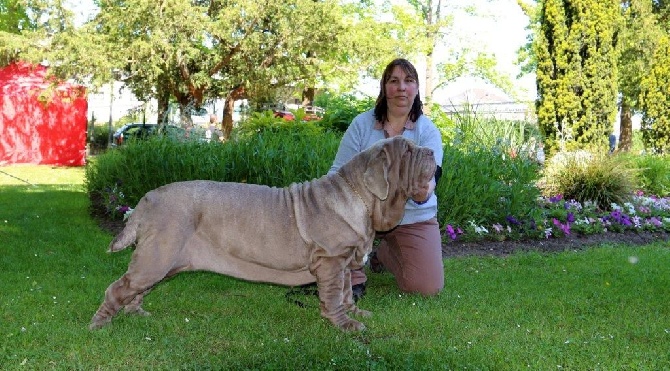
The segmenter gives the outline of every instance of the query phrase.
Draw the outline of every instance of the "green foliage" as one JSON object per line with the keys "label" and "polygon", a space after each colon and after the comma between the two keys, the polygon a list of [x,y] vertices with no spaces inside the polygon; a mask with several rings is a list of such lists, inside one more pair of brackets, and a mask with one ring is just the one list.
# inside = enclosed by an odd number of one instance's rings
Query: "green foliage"
{"label": "green foliage", "polygon": [[634,169],[636,174],[635,185],[637,189],[642,191],[646,194],[662,197],[670,196],[670,156],[666,155],[662,156],[647,154],[639,155],[621,154],[619,156],[620,160],[625,162],[629,168]]}
{"label": "green foliage", "polygon": [[428,115],[440,132],[441,134],[443,144],[453,144],[455,140],[455,136],[457,132],[457,121],[453,120],[449,115],[444,112],[438,104],[433,104],[430,110],[430,114]]}
{"label": "green foliage", "polygon": [[431,114],[442,133],[444,144],[443,175],[437,187],[438,203],[438,219],[442,225],[449,224],[463,226],[472,221],[479,224],[485,221],[493,223],[505,221],[508,216],[513,216],[519,219],[532,219],[537,212],[535,201],[540,192],[534,184],[538,177],[537,158],[535,152],[537,144],[541,142],[536,126],[528,122],[509,121],[478,117],[474,110],[450,117],[436,109],[432,109]]}
{"label": "green foliage", "polygon": [[[239,124],[232,134],[232,138],[248,138],[256,135],[259,133],[287,133],[292,135],[312,137],[317,136],[323,131],[318,122],[308,121],[302,121],[299,113],[295,115],[295,119],[289,121],[279,117],[275,117],[273,111],[269,111],[256,112],[252,113],[251,116]],[[304,118],[304,110],[302,116]]]}
{"label": "green foliage", "polygon": [[538,90],[537,111],[539,127],[545,137],[548,152],[553,153],[559,150],[571,151],[582,148],[607,148],[607,142],[617,110],[617,51],[615,46],[619,23],[620,0],[579,0],[569,1],[549,0],[542,3],[540,32],[536,35],[535,52],[537,59],[537,74]]}
{"label": "green foliage", "polygon": [[661,32],[657,21],[652,12],[652,2],[642,1],[629,1],[622,3],[623,23],[619,37],[618,47],[620,50],[618,66],[619,70],[618,86],[622,94],[633,109],[638,110],[640,106],[638,101],[641,86],[640,82],[648,72],[653,59],[653,54]]}
{"label": "green foliage", "polygon": [[473,143],[457,146],[446,145],[442,164],[443,174],[436,191],[438,198],[438,219],[441,224],[464,226],[471,221],[479,224],[485,222],[504,222],[509,215],[519,219],[530,219],[537,213],[536,200],[540,193],[535,184],[538,177],[537,164],[522,156],[511,158],[506,152],[509,147],[503,146],[488,148]]}
{"label": "green foliage", "polygon": [[355,116],[374,107],[375,102],[375,98],[370,97],[358,98],[350,94],[345,94],[336,96],[330,93],[324,93],[316,96],[314,104],[325,109],[325,113],[322,119],[320,120],[319,125],[327,129],[339,132],[344,133],[351,123]]}
{"label": "green foliage", "polygon": [[[204,179],[220,181],[242,182],[282,187],[295,182],[302,182],[325,175],[332,164],[339,142],[339,136],[329,132],[323,132],[313,126],[311,130],[290,130],[286,127],[279,130],[259,130],[256,135],[240,136],[239,140],[234,140],[223,143],[205,143],[193,141],[179,142],[159,137],[153,137],[144,141],[132,142],[98,156],[86,169],[86,188],[97,208],[112,210],[119,206],[134,206],[145,193],[162,185],[177,181]],[[123,204],[107,205],[111,191],[124,194]]]}
{"label": "green foliage", "polygon": [[613,203],[621,205],[631,197],[635,188],[635,171],[629,168],[624,161],[620,161],[616,156],[610,156],[599,153],[595,154],[583,151],[575,152],[561,152],[552,157],[545,167],[542,179],[542,192],[546,196],[562,195],[565,200],[575,200],[581,203],[590,202],[596,203],[601,210],[610,210]]}
{"label": "green foliage", "polygon": [[109,125],[106,124],[102,125],[93,125],[92,129],[93,131],[92,142],[91,137],[89,132],[89,138],[90,144],[95,152],[102,150],[108,147],[110,132]]}
{"label": "green foliage", "polygon": [[[231,2],[210,2],[179,0],[163,3],[157,8],[155,2],[144,0],[129,0],[124,2],[102,1],[99,5],[100,11],[91,21],[78,29],[65,32],[42,29],[25,42],[22,52],[32,60],[54,60],[52,71],[62,77],[83,80],[88,84],[98,85],[122,78],[127,87],[141,100],[158,99],[160,117],[164,114],[169,101],[176,101],[183,110],[190,105],[199,107],[210,99],[220,98],[261,100],[282,95],[293,96],[307,88],[326,85],[337,86],[348,91],[358,82],[361,70],[380,65],[396,50],[395,46],[407,41],[389,42],[392,30],[377,20],[377,11],[369,4],[354,2],[300,0],[260,2],[253,0],[242,0]],[[48,38],[51,43],[37,42]]]}
{"label": "green foliage", "polygon": [[480,117],[475,109],[470,106],[466,106],[464,112],[455,114],[453,117],[446,117],[446,114],[432,113],[436,110],[431,110],[431,115],[437,115],[439,124],[438,127],[443,127],[447,129],[443,133],[443,141],[448,144],[457,145],[465,145],[478,144],[490,148],[504,144],[512,151],[519,151],[523,145],[533,139],[537,142],[542,142],[542,138],[537,127],[534,123],[525,121],[519,121],[501,120],[494,117]]}
{"label": "green foliage", "polygon": [[28,15],[25,7],[23,1],[17,0],[0,0],[0,32],[5,32],[19,34],[22,30],[26,31],[35,27]]}
{"label": "green foliage", "polygon": [[670,94],[667,93],[670,91],[670,37],[666,36],[660,39],[658,46],[655,52],[652,66],[650,72],[641,80],[641,93],[640,98],[642,107],[644,111],[642,122],[642,130],[645,146],[655,153],[670,153]]}

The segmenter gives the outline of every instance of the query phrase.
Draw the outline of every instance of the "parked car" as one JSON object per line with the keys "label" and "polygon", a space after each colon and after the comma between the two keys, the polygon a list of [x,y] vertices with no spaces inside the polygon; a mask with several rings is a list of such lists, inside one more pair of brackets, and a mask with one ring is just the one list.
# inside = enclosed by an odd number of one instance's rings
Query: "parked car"
{"label": "parked car", "polygon": [[[157,124],[135,123],[128,123],[117,130],[113,135],[112,147],[116,147],[121,145],[129,140],[138,140],[145,139],[152,135],[158,134],[158,130],[159,126]],[[162,134],[174,139],[183,139],[187,138],[185,129],[174,125],[167,125],[163,127]]]}
{"label": "parked car", "polygon": [[208,109],[202,108],[198,109],[192,108],[188,108],[187,113],[189,114],[194,125],[197,126],[203,127],[209,124],[210,115],[207,110]]}
{"label": "parked car", "polygon": [[288,111],[280,110],[273,110],[274,117],[281,118],[287,121],[291,121],[295,120],[295,116],[292,112]]}

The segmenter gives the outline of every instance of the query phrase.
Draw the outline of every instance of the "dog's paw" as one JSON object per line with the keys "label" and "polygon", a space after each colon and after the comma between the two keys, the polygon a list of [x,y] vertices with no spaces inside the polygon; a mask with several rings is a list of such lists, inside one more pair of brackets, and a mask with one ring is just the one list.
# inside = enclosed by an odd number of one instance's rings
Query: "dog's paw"
{"label": "dog's paw", "polygon": [[365,329],[365,325],[362,323],[358,321],[349,318],[342,323],[338,326],[338,327],[344,331],[350,332],[351,331],[361,331]]}
{"label": "dog's paw", "polygon": [[89,325],[89,330],[93,331],[101,328],[111,322],[111,318],[104,318],[106,319],[98,318],[94,317]]}
{"label": "dog's paw", "polygon": [[151,313],[144,310],[143,308],[139,307],[130,307],[126,306],[123,311],[127,314],[131,314],[143,316],[149,316],[152,314]]}
{"label": "dog's paw", "polygon": [[354,315],[365,317],[369,317],[372,316],[372,312],[365,310],[363,310],[357,307],[353,307],[350,312]]}

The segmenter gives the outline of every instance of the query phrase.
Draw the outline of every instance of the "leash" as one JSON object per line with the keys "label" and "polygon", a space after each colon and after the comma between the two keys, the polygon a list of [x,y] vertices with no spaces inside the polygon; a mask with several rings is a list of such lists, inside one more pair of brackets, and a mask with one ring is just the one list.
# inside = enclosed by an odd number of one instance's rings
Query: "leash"
{"label": "leash", "polygon": [[24,179],[19,178],[4,171],[0,170],[0,173],[2,173],[10,177],[25,183],[34,187],[37,185],[31,183]]}
{"label": "leash", "polygon": [[302,308],[308,308],[313,307],[298,299],[297,296],[318,296],[318,288],[316,283],[309,284],[296,287],[292,287],[286,292],[285,297],[288,302],[296,305]]}

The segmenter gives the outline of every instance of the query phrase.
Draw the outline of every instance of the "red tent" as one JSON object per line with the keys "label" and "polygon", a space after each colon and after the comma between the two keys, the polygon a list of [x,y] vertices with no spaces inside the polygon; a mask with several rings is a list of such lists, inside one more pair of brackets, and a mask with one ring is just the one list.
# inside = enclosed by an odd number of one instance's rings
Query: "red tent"
{"label": "red tent", "polygon": [[87,108],[86,92],[84,87],[57,81],[46,76],[46,67],[39,65],[32,65],[19,62],[0,68],[0,165],[13,163],[53,164],[58,165],[78,166],[85,165],[87,118],[86,114]]}

